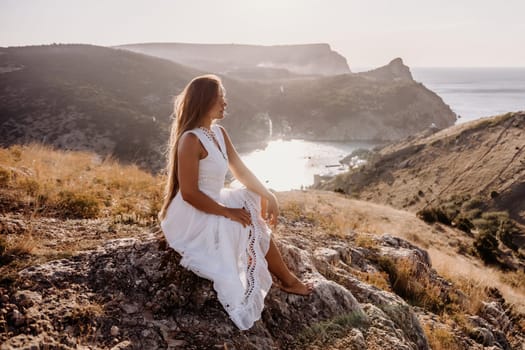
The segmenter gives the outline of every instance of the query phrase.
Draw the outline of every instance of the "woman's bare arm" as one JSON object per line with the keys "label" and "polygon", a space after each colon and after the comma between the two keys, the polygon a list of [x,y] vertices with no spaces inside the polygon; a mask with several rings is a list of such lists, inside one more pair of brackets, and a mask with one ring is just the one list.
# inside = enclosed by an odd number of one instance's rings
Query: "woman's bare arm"
{"label": "woman's bare arm", "polygon": [[267,213],[262,214],[266,215],[272,225],[275,226],[277,222],[277,218],[279,214],[279,209],[278,202],[274,194],[268,190],[243,162],[237,152],[224,128],[220,127],[223,134],[227,149],[229,163],[229,167],[236,179],[237,179],[250,190],[260,195],[268,201]]}
{"label": "woman's bare arm", "polygon": [[178,147],[178,167],[179,189],[183,199],[197,209],[207,213],[224,216],[240,223],[244,226],[249,225],[251,221],[248,211],[242,208],[229,208],[218,203],[201,191],[198,186],[199,161],[206,153],[197,136],[191,133],[187,133],[181,137]]}

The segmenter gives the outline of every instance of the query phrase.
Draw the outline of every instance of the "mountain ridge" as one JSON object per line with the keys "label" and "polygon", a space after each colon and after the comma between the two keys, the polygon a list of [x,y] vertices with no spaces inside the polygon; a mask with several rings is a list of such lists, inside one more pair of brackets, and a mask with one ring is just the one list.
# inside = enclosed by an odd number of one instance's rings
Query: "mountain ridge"
{"label": "mountain ridge", "polygon": [[[164,166],[164,154],[171,121],[173,97],[180,92],[190,79],[204,72],[163,59],[126,51],[89,45],[50,45],[1,49],[0,62],[1,79],[0,84],[0,122],[1,144],[5,146],[17,143],[44,142],[57,147],[75,150],[94,150],[103,157],[110,155],[126,162],[134,162],[151,171],[160,171]],[[346,74],[324,77],[304,77],[300,79],[270,80],[264,82],[244,81],[223,76],[222,80],[228,92],[229,104],[226,118],[221,122],[227,129],[236,145],[243,150],[263,147],[271,137],[292,137],[313,140],[395,140],[423,129],[432,123],[442,126],[451,125],[455,120],[455,116],[439,97],[417,82],[397,77],[394,63],[382,70],[388,73],[379,80],[376,73],[364,74]]]}
{"label": "mountain ridge", "polygon": [[306,75],[329,75],[351,73],[344,57],[331,49],[330,45],[325,43],[313,44],[281,45],[216,44],[166,43],[143,43],[141,44],[127,44],[114,46],[118,48],[146,54],[167,59],[194,67],[204,71],[211,71],[220,74],[235,75],[240,76],[235,73],[259,68],[262,72],[266,69],[284,69],[293,74]]}

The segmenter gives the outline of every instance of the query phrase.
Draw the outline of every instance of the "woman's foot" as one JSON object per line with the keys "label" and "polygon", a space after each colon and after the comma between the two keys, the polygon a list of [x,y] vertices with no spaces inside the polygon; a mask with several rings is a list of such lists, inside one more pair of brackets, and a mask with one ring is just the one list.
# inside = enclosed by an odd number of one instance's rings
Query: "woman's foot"
{"label": "woman's foot", "polygon": [[306,296],[311,294],[314,288],[314,286],[312,282],[304,283],[298,279],[296,278],[290,283],[286,284],[282,282],[281,283],[279,288],[288,293]]}

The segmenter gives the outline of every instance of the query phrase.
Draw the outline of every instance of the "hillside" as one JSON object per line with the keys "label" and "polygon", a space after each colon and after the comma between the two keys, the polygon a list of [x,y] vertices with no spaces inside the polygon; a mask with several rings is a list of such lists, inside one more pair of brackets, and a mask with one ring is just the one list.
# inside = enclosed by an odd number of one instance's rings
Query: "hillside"
{"label": "hillside", "polygon": [[[163,152],[168,139],[174,95],[180,92],[190,79],[202,72],[168,61],[125,51],[87,45],[52,45],[42,46],[0,49],[0,77],[0,144],[5,146],[17,143],[42,142],[64,149],[94,151],[103,156],[111,155],[123,161],[136,163],[147,169],[158,170],[164,165]],[[244,140],[257,141],[265,140],[266,135],[260,136],[257,119],[256,94],[254,90],[225,78],[231,106],[228,110],[232,136],[238,143]]]}
{"label": "hillside", "polygon": [[325,184],[325,188],[339,188],[351,195],[400,208],[418,210],[428,205],[436,204],[454,195],[462,195],[481,196],[487,203],[488,208],[508,210],[514,219],[525,224],[525,207],[523,182],[525,181],[525,113],[517,112],[478,120],[458,125],[439,131],[433,129],[382,148],[375,156],[371,163],[359,170],[341,175]]}
{"label": "hillside", "polygon": [[331,49],[328,44],[280,45],[270,46],[230,44],[198,44],[176,43],[141,43],[115,46],[119,48],[171,60],[203,71],[207,71],[242,79],[264,79],[287,78],[303,75],[333,75],[351,73],[344,57]]}
{"label": "hillside", "polygon": [[[116,46],[124,49],[164,58],[203,70],[219,72],[227,76],[251,81],[260,91],[262,112],[261,117],[271,120],[273,135],[278,137],[336,141],[361,140],[387,141],[400,139],[423,130],[432,124],[442,128],[453,125],[456,119],[455,115],[439,96],[413,80],[409,69],[399,57],[386,65],[367,72],[352,74],[343,57],[333,52],[327,44],[274,46],[188,44],[170,43],[147,43]],[[334,69],[343,59],[344,67]]]}
{"label": "hillside", "polygon": [[332,141],[363,140],[388,141],[400,139],[421,131],[434,124],[441,128],[453,125],[456,119],[455,115],[439,96],[412,79],[409,68],[403,64],[402,59],[395,59],[387,65],[366,73],[350,74],[313,79],[291,80],[268,85],[267,96],[264,104],[271,116],[274,134],[290,138],[301,138],[311,140],[328,140]]}
{"label": "hillside", "polygon": [[[1,146],[34,142],[41,142],[67,150],[92,150],[104,157],[109,155],[128,163],[133,162],[146,169],[158,172],[164,165],[164,150],[168,135],[173,98],[191,78],[203,72],[170,61],[126,51],[87,45],[52,45],[0,49],[0,122]],[[374,72],[329,77],[279,80],[269,80],[264,83],[240,81],[223,76],[229,102],[226,119],[222,122],[227,128],[237,146],[244,150],[263,146],[270,137],[293,137],[314,140],[391,140],[401,138],[424,129],[433,123],[441,127],[452,125],[456,117],[439,97],[407,76],[408,68],[398,59]]]}
{"label": "hillside", "polygon": [[[508,260],[508,255],[514,256],[522,267],[524,263],[525,233],[525,112],[516,112],[466,123],[442,130],[432,129],[383,148],[376,154],[368,155],[372,158],[368,165],[337,177],[319,185],[320,188],[340,191],[362,199],[406,209],[423,214],[429,210],[439,210],[455,225],[466,223],[465,231],[469,233],[489,231],[500,240],[498,256],[496,260],[504,266],[515,268],[515,263],[502,263]],[[509,223],[508,229],[498,228],[487,229],[487,222],[502,225],[508,222],[509,217],[517,226]],[[498,248],[497,241],[493,241],[494,249]]]}
{"label": "hillside", "polygon": [[525,290],[523,272],[504,272],[479,265],[477,258],[456,253],[457,247],[471,244],[473,239],[454,228],[438,224],[427,224],[412,213],[323,191],[298,191],[278,193],[282,211],[274,236],[289,266],[303,278],[314,282],[316,288],[312,296],[305,298],[286,294],[274,286],[266,299],[262,318],[250,331],[240,332],[228,318],[218,301],[211,284],[179,266],[180,256],[167,247],[157,224],[153,219],[163,179],[108,160],[102,162],[95,154],[57,151],[37,145],[0,149],[0,328],[0,349],[40,348],[143,349],[258,348],[289,349],[520,349],[525,339]]}

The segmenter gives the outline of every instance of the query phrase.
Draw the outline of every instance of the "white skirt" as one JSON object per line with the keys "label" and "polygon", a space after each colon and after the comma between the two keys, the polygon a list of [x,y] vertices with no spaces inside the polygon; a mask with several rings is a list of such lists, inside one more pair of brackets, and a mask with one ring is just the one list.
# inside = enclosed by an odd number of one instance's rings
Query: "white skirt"
{"label": "white skirt", "polygon": [[261,316],[264,305],[264,299],[270,288],[272,283],[265,256],[269,248],[271,232],[261,216],[260,196],[242,187],[241,189],[221,189],[219,202],[228,207],[237,208],[245,208],[250,212],[252,225],[246,227],[225,217],[204,213],[183,200],[179,192],[173,200],[161,225],[169,245],[182,256],[181,265],[202,277],[212,281],[219,300],[237,327],[243,330],[249,329]]}

